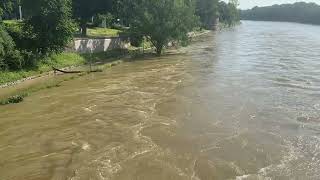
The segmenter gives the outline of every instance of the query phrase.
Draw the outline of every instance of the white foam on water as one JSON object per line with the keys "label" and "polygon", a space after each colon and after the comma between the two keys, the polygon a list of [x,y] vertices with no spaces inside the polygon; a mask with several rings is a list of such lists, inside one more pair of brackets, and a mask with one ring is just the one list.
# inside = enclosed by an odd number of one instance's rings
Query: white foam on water
{"label": "white foam on water", "polygon": [[250,177],[252,175],[243,175],[242,176],[238,176],[237,175],[236,180],[244,180]]}
{"label": "white foam on water", "polygon": [[92,112],[93,110],[92,109],[96,107],[97,107],[97,105],[93,105],[88,107],[83,107],[83,110],[87,112]]}
{"label": "white foam on water", "polygon": [[313,108],[320,111],[320,104],[316,104],[312,107],[315,107]]}
{"label": "white foam on water", "polygon": [[88,112],[92,112],[92,110],[88,108],[84,108],[83,107],[84,111]]}
{"label": "white foam on water", "polygon": [[40,157],[45,158],[53,155],[57,155],[57,153],[52,153],[48,154]]}
{"label": "white foam on water", "polygon": [[197,159],[195,159],[193,163],[192,173],[191,180],[200,180],[196,175],[196,169],[195,171]]}
{"label": "white foam on water", "polygon": [[259,180],[272,180],[272,178],[268,177],[264,177],[260,175],[246,174],[248,175],[237,176],[235,180],[248,180],[246,179],[250,180],[252,179]]}
{"label": "white foam on water", "polygon": [[295,151],[294,148],[291,143],[289,143],[288,150],[288,151],[279,164],[272,164],[266,167],[262,168],[258,171],[258,174],[266,177],[269,175],[267,174],[272,174],[272,172],[276,171],[281,171],[281,175],[282,174],[284,173],[286,176],[290,175],[289,169],[288,168],[288,164],[292,161],[296,160],[298,157],[298,156]]}
{"label": "white foam on water", "polygon": [[279,164],[272,164],[266,167],[260,169],[257,174],[264,177],[272,176],[273,177],[282,176],[290,178],[296,177],[299,173],[303,173],[309,179],[320,179],[320,174],[318,173],[320,170],[320,143],[319,138],[315,136],[313,137],[302,137],[297,137],[297,138],[294,142],[286,141],[287,147],[286,149],[287,151],[285,155],[282,159]]}
{"label": "white foam on water", "polygon": [[102,120],[98,119],[94,120],[97,121],[95,122],[101,125],[106,125],[107,123]]}
{"label": "white foam on water", "polygon": [[91,148],[89,143],[85,142],[83,143],[81,148],[86,151],[89,151]]}

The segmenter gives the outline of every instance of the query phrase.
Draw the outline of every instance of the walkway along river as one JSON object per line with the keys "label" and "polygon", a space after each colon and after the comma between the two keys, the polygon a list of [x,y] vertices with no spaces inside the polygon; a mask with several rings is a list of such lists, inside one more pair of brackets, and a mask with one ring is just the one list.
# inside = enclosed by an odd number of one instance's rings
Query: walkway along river
{"label": "walkway along river", "polygon": [[183,53],[122,64],[102,73],[92,74],[65,83],[60,87],[40,91],[29,96],[21,104],[0,106],[0,180],[41,180],[45,179],[96,180],[104,179],[121,180],[173,180],[254,179],[293,179],[316,180],[320,178],[320,26],[316,26],[288,23],[262,22],[245,22],[235,28],[209,34],[200,38],[189,47],[181,49]]}

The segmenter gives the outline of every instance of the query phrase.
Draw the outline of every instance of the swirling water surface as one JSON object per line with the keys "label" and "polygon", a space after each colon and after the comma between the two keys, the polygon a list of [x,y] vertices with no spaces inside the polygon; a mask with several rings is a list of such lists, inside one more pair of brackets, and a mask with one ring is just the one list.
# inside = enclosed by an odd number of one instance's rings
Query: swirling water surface
{"label": "swirling water surface", "polygon": [[245,21],[237,27],[216,32],[200,37],[188,47],[182,48],[180,53],[139,61],[124,63],[102,73],[93,74],[63,83],[61,87],[41,91],[33,94],[20,104],[4,106],[0,107],[0,180],[40,180],[44,179],[63,180],[101,180],[157,180],[270,179],[305,179],[316,180],[320,178],[320,26],[286,23]]}

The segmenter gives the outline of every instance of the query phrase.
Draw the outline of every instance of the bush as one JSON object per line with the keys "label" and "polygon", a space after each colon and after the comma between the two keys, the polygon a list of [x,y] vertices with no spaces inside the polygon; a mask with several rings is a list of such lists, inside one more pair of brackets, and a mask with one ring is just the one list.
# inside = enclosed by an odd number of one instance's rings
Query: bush
{"label": "bush", "polygon": [[16,46],[16,49],[20,51],[21,56],[23,57],[23,61],[22,66],[25,67],[32,67],[36,65],[37,61],[40,57],[37,57],[40,55],[32,53],[36,48],[36,45],[30,36],[23,30],[24,22],[13,21],[9,23],[5,22],[4,24],[4,28],[12,38]]}
{"label": "bush", "polygon": [[21,55],[20,51],[16,50],[15,48],[15,44],[12,39],[11,37],[5,30],[1,25],[0,28],[0,70],[14,70],[21,69],[24,64],[23,59]]}
{"label": "bush", "polygon": [[5,29],[9,34],[12,38],[16,45],[16,48],[20,50],[21,51],[25,50],[26,51],[30,51],[35,48],[33,46],[33,45],[31,42],[31,38],[23,29],[24,24],[21,22],[15,21],[17,22],[4,23],[5,26],[4,27]]}

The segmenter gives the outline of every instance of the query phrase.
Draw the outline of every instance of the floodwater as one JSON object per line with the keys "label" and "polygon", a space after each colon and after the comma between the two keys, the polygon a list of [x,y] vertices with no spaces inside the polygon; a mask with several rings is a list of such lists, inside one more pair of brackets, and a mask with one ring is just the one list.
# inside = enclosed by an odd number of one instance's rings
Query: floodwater
{"label": "floodwater", "polygon": [[93,74],[63,83],[61,87],[43,90],[28,97],[22,103],[0,107],[0,180],[7,180],[110,180],[215,180],[234,179],[238,180],[273,179],[319,180],[320,174],[320,26],[285,23],[244,21],[241,26],[202,36],[188,47],[180,49],[180,53],[139,61],[124,63],[104,72]]}

